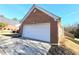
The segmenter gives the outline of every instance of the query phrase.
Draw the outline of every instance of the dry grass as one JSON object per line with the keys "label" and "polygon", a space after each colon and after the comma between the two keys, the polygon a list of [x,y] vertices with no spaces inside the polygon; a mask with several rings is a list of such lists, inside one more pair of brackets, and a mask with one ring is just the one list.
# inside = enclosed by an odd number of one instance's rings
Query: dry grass
{"label": "dry grass", "polygon": [[73,39],[69,39],[69,37],[65,37],[65,39],[63,39],[63,41],[62,45],[66,46],[64,47],[70,49],[71,51],[78,55],[79,55],[79,41],[77,41]]}

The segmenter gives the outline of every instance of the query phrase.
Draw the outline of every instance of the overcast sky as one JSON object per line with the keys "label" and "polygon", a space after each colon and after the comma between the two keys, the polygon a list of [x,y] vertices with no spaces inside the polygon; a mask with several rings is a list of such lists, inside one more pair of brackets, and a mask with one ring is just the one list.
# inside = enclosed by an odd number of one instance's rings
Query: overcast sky
{"label": "overcast sky", "polygon": [[[62,23],[64,26],[67,25],[75,23],[79,23],[79,4],[71,4],[73,5],[69,4],[65,5],[67,4],[43,4],[39,5],[41,4],[37,5],[48,11],[56,15],[61,17]],[[0,15],[3,15],[8,18],[11,19],[16,17],[17,18],[20,20],[22,19],[32,6],[32,4],[1,4],[0,7]]]}

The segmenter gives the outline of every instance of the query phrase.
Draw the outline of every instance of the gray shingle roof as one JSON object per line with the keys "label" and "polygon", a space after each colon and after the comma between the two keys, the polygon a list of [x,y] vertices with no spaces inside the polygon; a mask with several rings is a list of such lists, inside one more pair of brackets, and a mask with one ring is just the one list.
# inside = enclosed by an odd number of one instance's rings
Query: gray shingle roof
{"label": "gray shingle roof", "polygon": [[0,15],[0,22],[2,22],[6,23],[10,25],[15,25],[19,23],[18,21],[11,20],[4,17],[1,17]]}

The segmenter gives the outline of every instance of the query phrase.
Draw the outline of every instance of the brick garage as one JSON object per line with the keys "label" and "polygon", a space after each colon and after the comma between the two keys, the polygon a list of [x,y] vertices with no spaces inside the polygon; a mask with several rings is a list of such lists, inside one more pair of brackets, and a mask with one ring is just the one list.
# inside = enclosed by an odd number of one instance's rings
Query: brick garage
{"label": "brick garage", "polygon": [[31,9],[29,11],[25,16],[26,17],[24,17],[19,30],[20,31],[20,35],[25,38],[29,38],[42,41],[49,42],[53,44],[58,44],[59,40],[61,37],[62,28],[61,25],[61,21],[60,17],[53,14],[47,11],[42,8],[35,5],[33,5]]}

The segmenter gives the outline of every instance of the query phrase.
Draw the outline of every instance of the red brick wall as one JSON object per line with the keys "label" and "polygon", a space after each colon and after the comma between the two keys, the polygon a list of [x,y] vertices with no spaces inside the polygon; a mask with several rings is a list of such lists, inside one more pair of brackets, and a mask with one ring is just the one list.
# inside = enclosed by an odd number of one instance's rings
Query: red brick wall
{"label": "red brick wall", "polygon": [[23,25],[27,24],[31,24],[42,23],[50,23],[51,25],[50,29],[51,27],[51,31],[50,35],[51,33],[51,38],[50,42],[53,43],[58,43],[58,22],[53,19],[53,18],[41,11],[37,9],[36,8],[36,12],[34,12],[34,9],[30,14],[22,23],[20,27],[20,34],[22,34]]}

